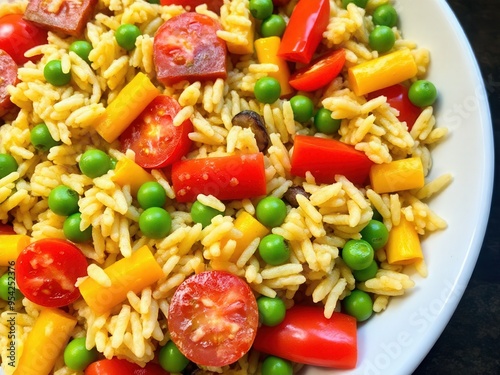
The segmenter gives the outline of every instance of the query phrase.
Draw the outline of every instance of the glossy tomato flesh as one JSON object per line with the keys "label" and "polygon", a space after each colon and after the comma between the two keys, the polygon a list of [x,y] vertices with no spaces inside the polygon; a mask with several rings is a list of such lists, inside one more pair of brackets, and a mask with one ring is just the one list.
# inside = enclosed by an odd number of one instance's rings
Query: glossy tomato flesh
{"label": "glossy tomato flesh", "polygon": [[160,365],[152,363],[149,363],[142,367],[137,364],[128,361],[124,359],[112,358],[110,359],[104,359],[91,363],[85,370],[85,375],[168,375],[168,372],[162,369]]}
{"label": "glossy tomato flesh", "polygon": [[408,96],[408,88],[401,84],[397,84],[392,86],[372,92],[366,96],[368,100],[381,96],[385,96],[389,105],[399,111],[398,119],[402,122],[406,122],[409,131],[411,130],[416,120],[422,112],[422,109],[411,102]]}
{"label": "glossy tomato flesh", "polygon": [[168,85],[184,80],[192,81],[222,78],[227,77],[226,61],[227,51],[225,42],[217,36],[216,32],[222,28],[219,22],[205,15],[192,12],[186,12],[167,20],[157,31],[154,38],[153,55],[157,76],[160,81]]}
{"label": "glossy tomato flesh", "polygon": [[311,136],[297,135],[294,142],[294,147],[291,160],[291,175],[304,177],[308,171],[313,175],[318,183],[333,183],[335,180],[335,175],[342,175],[355,184],[364,184],[368,179],[370,169],[373,163],[364,152],[356,150],[353,146],[346,144],[334,139],[330,139]]}
{"label": "glossy tomato flesh", "polygon": [[0,49],[5,51],[13,58],[17,65],[21,65],[28,61],[28,58],[24,56],[26,51],[38,45],[45,44],[47,41],[47,31],[39,27],[33,23],[24,19],[22,14],[8,14],[0,18]]}
{"label": "glossy tomato flesh", "polygon": [[354,317],[341,313],[334,313],[331,318],[325,318],[323,307],[295,305],[287,311],[284,320],[276,326],[260,326],[254,344],[256,350],[290,360],[297,363],[334,368],[351,369],[356,366],[357,358],[357,323]]}
{"label": "glossy tomato flesh", "polygon": [[182,353],[189,359],[199,365],[208,366],[224,366],[233,363],[242,357],[251,347],[256,334],[258,323],[258,312],[256,300],[250,288],[246,282],[237,276],[225,271],[206,271],[190,277],[179,286],[172,299],[169,310],[168,329],[174,342]]}
{"label": "glossy tomato flesh", "polygon": [[87,275],[87,260],[78,247],[65,240],[48,238],[33,242],[20,252],[16,262],[16,279],[20,291],[31,301],[39,305],[47,307],[60,307],[68,305],[80,298],[80,293],[75,284],[78,278]]}
{"label": "glossy tomato flesh", "polygon": [[164,167],[178,160],[188,152],[191,146],[192,142],[189,137],[189,133],[193,131],[193,126],[190,120],[186,120],[180,126],[174,126],[173,121],[174,117],[181,109],[179,103],[174,99],[165,95],[160,95],[153,100],[144,110],[120,136],[120,140],[123,150],[130,149],[135,152],[136,163],[147,169]]}
{"label": "glossy tomato flesh", "polygon": [[345,60],[345,49],[339,49],[327,53],[315,59],[308,65],[295,71],[290,77],[289,84],[297,90],[308,91],[314,91],[330,83],[341,71],[344,66]]}
{"label": "glossy tomato flesh", "polygon": [[172,164],[171,177],[177,202],[193,202],[199,194],[212,195],[221,200],[229,200],[249,198],[261,196],[266,194],[266,180],[264,158],[262,153],[236,155],[183,160]]}

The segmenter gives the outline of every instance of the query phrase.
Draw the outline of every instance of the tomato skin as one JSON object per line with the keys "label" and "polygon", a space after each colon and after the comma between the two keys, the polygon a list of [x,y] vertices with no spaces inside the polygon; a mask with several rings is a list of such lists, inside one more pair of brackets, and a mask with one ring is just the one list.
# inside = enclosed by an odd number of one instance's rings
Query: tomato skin
{"label": "tomato skin", "polygon": [[41,0],[30,0],[24,14],[24,18],[33,22],[48,30],[74,36],[79,36],[83,31],[87,22],[94,10],[97,4],[97,0],[82,0],[78,2],[70,0],[63,0],[59,9],[54,12],[49,7],[52,3],[51,1]]}
{"label": "tomato skin", "polygon": [[182,353],[189,359],[199,365],[210,366],[224,366],[233,363],[239,359],[250,349],[256,334],[259,319],[256,299],[247,283],[239,277],[226,271],[213,270],[199,273],[188,278],[179,286],[172,298],[169,310],[168,329],[174,342]]}
{"label": "tomato skin", "polygon": [[357,358],[357,327],[355,318],[345,314],[335,312],[330,319],[324,317],[324,311],[323,307],[295,305],[286,312],[283,322],[275,326],[260,326],[253,347],[257,350],[295,362],[310,365],[343,369],[351,369],[356,366]]}
{"label": "tomato skin", "polygon": [[46,238],[33,242],[20,252],[16,262],[16,278],[19,289],[30,301],[45,307],[60,307],[68,305],[77,300],[80,296],[79,290],[75,285],[77,278],[87,276],[87,260],[78,247],[66,240]]}
{"label": "tomato skin", "polygon": [[297,90],[308,91],[314,91],[330,83],[341,71],[345,63],[345,49],[340,49],[338,50],[334,50],[316,58],[308,65],[295,71],[290,77],[289,84]]}
{"label": "tomato skin", "polygon": [[423,110],[411,102],[408,96],[408,88],[400,83],[383,89],[372,92],[366,96],[368,100],[375,98],[382,95],[387,97],[387,103],[392,107],[399,111],[398,119],[402,122],[406,122],[409,131],[411,130],[416,120]]}
{"label": "tomato skin", "polygon": [[325,31],[329,23],[330,7],[329,0],[309,0],[305,1],[299,1],[295,7],[292,13],[288,24],[283,35],[279,50],[277,55],[287,60],[308,64],[321,41],[323,32]]}
{"label": "tomato skin", "polygon": [[[0,48],[10,55],[13,58],[17,65],[21,65],[30,60],[23,54],[28,50],[38,45],[45,44],[47,41],[47,31],[39,27],[33,23],[24,19],[22,14],[9,14],[0,18]],[[31,58],[34,62],[37,58]]]}
{"label": "tomato skin", "polygon": [[169,373],[161,368],[158,364],[148,363],[144,368],[136,364],[128,361],[124,359],[112,358],[110,359],[104,359],[94,362],[87,366],[84,372],[85,375],[115,375],[119,374],[128,375],[169,375]]}
{"label": "tomato skin", "polygon": [[224,2],[223,0],[160,0],[161,5],[180,5],[184,7],[190,7],[189,11],[194,11],[196,6],[203,4],[207,4],[207,8],[215,13],[220,14],[220,9]]}
{"label": "tomato skin", "polygon": [[260,152],[255,154],[247,154],[195,159],[183,160],[173,164],[171,173],[174,191],[176,192],[176,198],[178,202],[191,202],[195,200],[198,194],[212,195],[221,200],[231,200],[249,198],[261,196],[266,194],[266,181],[263,156]]}
{"label": "tomato skin", "polygon": [[329,139],[311,136],[297,135],[295,138],[293,154],[291,160],[291,174],[296,176],[305,177],[306,172],[310,171],[318,183],[333,183],[335,180],[335,175],[343,175],[354,184],[363,184],[367,181],[370,169],[373,163],[363,152],[356,150],[353,146],[345,144],[335,139]]}
{"label": "tomato skin", "polygon": [[190,150],[192,142],[189,138],[189,133],[193,131],[193,126],[190,120],[186,120],[180,126],[174,126],[173,121],[176,114],[181,110],[181,106],[174,98],[164,95],[160,95],[155,98],[119,137],[123,150],[130,149],[135,152],[135,160],[137,164],[147,169],[164,167],[173,163],[178,160]]}
{"label": "tomato skin", "polygon": [[227,74],[226,61],[227,52],[226,43],[215,34],[222,28],[219,22],[205,15],[192,12],[187,12],[178,15],[166,21],[156,32],[153,47],[153,57],[156,69],[157,77],[163,84],[168,85],[184,80],[192,81],[203,80],[210,80],[220,78],[226,78]]}

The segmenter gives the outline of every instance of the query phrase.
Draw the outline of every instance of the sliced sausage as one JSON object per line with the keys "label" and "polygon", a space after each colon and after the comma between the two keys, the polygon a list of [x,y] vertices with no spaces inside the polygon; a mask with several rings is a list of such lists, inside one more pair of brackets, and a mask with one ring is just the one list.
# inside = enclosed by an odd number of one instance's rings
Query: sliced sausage
{"label": "sliced sausage", "polygon": [[10,99],[10,96],[7,90],[7,86],[16,84],[18,80],[17,77],[17,66],[15,62],[9,54],[2,50],[0,50],[0,117],[6,114],[13,106],[13,105]]}
{"label": "sliced sausage", "polygon": [[97,0],[63,0],[62,2],[59,0],[31,0],[28,4],[24,15],[25,19],[29,20],[49,30],[75,36],[79,36],[83,31],[97,3]]}

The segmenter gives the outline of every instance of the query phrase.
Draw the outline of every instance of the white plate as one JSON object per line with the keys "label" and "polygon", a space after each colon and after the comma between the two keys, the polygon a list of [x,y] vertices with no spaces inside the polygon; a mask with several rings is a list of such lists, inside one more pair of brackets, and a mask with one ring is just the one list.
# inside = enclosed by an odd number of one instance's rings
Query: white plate
{"label": "white plate", "polygon": [[494,169],[493,131],[485,87],[475,57],[468,41],[454,14],[444,0],[396,0],[395,7],[400,16],[400,26],[404,36],[431,51],[431,64],[429,78],[440,91],[439,103],[436,108],[437,125],[450,128],[449,138],[433,151],[434,163],[430,178],[449,172],[453,174],[454,181],[448,188],[430,202],[431,208],[448,222],[448,229],[431,235],[422,244],[429,271],[428,278],[413,277],[417,285],[411,293],[401,298],[392,299],[386,311],[373,317],[359,329],[359,356],[357,369],[348,371],[308,368],[303,373],[308,375],[331,374],[400,375],[411,374],[433,346],[450,319],[468,283],[480,251],[488,220],[492,194]]}

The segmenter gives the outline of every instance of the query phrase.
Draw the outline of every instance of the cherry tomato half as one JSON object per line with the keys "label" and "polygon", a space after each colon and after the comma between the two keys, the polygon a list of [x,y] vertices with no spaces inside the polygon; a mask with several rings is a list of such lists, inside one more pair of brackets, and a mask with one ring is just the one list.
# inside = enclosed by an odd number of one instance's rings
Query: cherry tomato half
{"label": "cherry tomato half", "polygon": [[406,122],[409,131],[411,130],[416,120],[422,111],[422,109],[411,102],[408,96],[408,90],[403,84],[397,84],[383,89],[372,92],[367,95],[368,100],[375,98],[382,95],[387,97],[387,103],[392,107],[399,111],[398,119],[402,122]]}
{"label": "cherry tomato half", "polygon": [[35,241],[22,250],[17,259],[16,266],[16,279],[19,289],[29,300],[39,305],[47,307],[60,307],[65,306],[77,300],[80,296],[79,290],[75,285],[77,278],[87,276],[87,260],[78,247],[65,240],[48,238]]}
{"label": "cherry tomato half", "polygon": [[9,14],[0,18],[0,48],[9,54],[13,58],[17,65],[21,65],[28,61],[28,58],[23,55],[28,50],[38,45],[45,44],[47,41],[47,31],[37,26],[33,23],[24,19],[22,14]]}
{"label": "cherry tomato half", "polygon": [[221,29],[220,23],[208,16],[192,12],[186,12],[167,20],[157,31],[154,38],[153,55],[157,76],[160,81],[167,85],[184,80],[192,81],[222,78],[227,77],[226,60],[227,51],[225,42],[216,35],[217,31]]}
{"label": "cherry tomato half", "polygon": [[225,271],[207,271],[194,275],[187,279],[178,287],[171,301],[169,310],[168,329],[174,342],[182,353],[190,360],[200,365],[209,366],[224,366],[233,363],[239,359],[250,349],[256,334],[258,323],[258,311],[256,299],[247,283],[237,276]]}
{"label": "cherry tomato half", "polygon": [[169,373],[162,369],[160,365],[152,363],[149,363],[142,367],[137,364],[128,361],[124,359],[112,358],[110,359],[103,359],[92,363],[85,369],[84,374],[87,375],[115,375],[119,374],[128,375],[168,375]]}
{"label": "cherry tomato half", "polygon": [[173,121],[174,117],[181,109],[179,103],[174,99],[165,95],[160,95],[153,100],[144,110],[120,136],[121,145],[124,150],[129,149],[135,151],[136,163],[146,169],[164,167],[178,160],[188,152],[191,146],[192,142],[189,138],[189,133],[193,131],[193,126],[190,120],[187,120],[178,126],[174,126]]}
{"label": "cherry tomato half", "polygon": [[207,4],[207,8],[215,13],[220,14],[220,9],[224,2],[224,0],[160,0],[161,5],[171,5],[173,4],[180,5],[186,8],[186,10],[188,6],[190,11],[194,11],[196,6],[203,4]]}
{"label": "cherry tomato half", "polygon": [[289,84],[297,90],[308,91],[314,91],[330,83],[341,71],[345,62],[345,49],[340,49],[338,50],[334,50],[316,58],[308,65],[295,71],[290,77]]}

